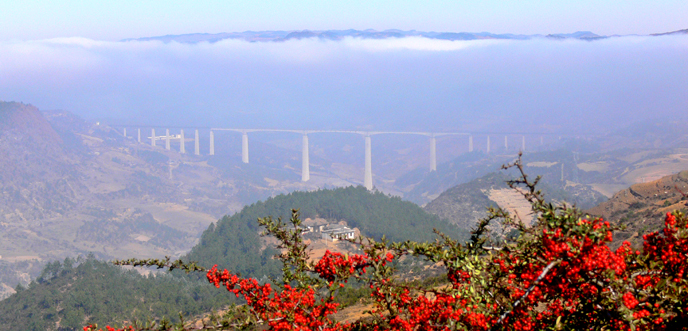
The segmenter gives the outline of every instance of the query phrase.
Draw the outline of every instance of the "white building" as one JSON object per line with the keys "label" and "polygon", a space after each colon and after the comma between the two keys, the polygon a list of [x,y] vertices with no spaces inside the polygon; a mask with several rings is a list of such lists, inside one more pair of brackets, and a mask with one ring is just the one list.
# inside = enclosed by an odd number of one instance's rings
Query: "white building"
{"label": "white building", "polygon": [[345,239],[355,239],[355,234],[354,230],[348,227],[340,225],[331,225],[326,228],[321,230],[321,235],[322,239],[326,240],[335,241]]}

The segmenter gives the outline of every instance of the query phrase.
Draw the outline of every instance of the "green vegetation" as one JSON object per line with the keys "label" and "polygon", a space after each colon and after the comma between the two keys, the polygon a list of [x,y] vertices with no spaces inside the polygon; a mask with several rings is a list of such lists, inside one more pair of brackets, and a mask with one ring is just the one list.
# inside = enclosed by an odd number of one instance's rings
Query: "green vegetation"
{"label": "green vegetation", "polygon": [[0,330],[80,330],[85,323],[112,324],[113,320],[120,322],[136,320],[144,321],[161,316],[168,316],[177,321],[180,311],[184,311],[185,316],[194,316],[233,303],[232,296],[218,295],[216,289],[203,283],[164,274],[156,276],[143,276],[132,270],[125,270],[117,266],[88,257],[89,258],[66,259],[61,263],[57,261],[48,264],[40,276],[26,288],[18,287],[18,293],[3,301],[0,307]]}

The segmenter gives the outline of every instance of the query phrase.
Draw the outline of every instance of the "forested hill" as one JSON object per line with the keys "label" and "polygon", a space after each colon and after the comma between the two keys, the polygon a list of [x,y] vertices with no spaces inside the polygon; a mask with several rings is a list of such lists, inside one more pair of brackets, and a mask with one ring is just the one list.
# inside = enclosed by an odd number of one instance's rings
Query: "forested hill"
{"label": "forested hill", "polygon": [[430,241],[435,239],[434,228],[457,239],[467,239],[469,229],[461,229],[425,211],[415,204],[378,192],[370,192],[361,186],[308,192],[295,192],[270,198],[263,202],[258,202],[244,208],[238,213],[230,217],[226,216],[208,228],[203,234],[199,243],[191,251],[185,259],[197,261],[204,266],[209,267],[215,264],[229,267],[242,274],[259,278],[263,275],[274,275],[278,269],[275,261],[269,258],[275,253],[268,250],[260,251],[261,242],[259,236],[257,218],[269,216],[288,219],[293,208],[299,209],[302,219],[320,217],[332,221],[346,221],[349,227],[358,227],[362,235],[380,239],[383,235],[391,241],[403,241],[412,239],[418,241]]}

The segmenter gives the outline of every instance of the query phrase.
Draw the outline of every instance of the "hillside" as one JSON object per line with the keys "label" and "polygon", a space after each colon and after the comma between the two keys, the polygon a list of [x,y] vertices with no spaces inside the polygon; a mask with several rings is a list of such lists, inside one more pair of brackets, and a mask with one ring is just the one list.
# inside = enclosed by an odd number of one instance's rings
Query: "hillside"
{"label": "hillside", "polygon": [[73,208],[78,204],[78,196],[84,193],[85,189],[78,180],[78,174],[73,167],[73,162],[64,149],[64,143],[61,137],[35,107],[20,102],[0,102],[0,172],[0,223],[34,223],[37,219],[56,216]]}
{"label": "hillside", "polygon": [[[136,130],[130,129],[126,138],[121,130],[82,119],[66,111],[39,111],[35,106],[14,102],[1,102],[0,108],[0,203],[0,300],[11,293],[19,282],[26,286],[47,262],[90,253],[101,259],[125,258],[129,257],[180,256],[190,250],[207,226],[224,215],[238,212],[244,205],[286,192],[351,185],[349,178],[360,175],[356,169],[340,172],[327,170],[332,166],[313,150],[311,180],[304,184],[300,179],[300,153],[278,146],[252,141],[251,165],[241,162],[241,137],[217,135],[218,143],[232,145],[218,150],[215,157],[179,153],[179,142],[173,142],[171,150],[166,150],[160,142],[154,147],[147,141],[147,129],[141,130],[143,140],[140,144],[134,137]],[[191,141],[187,141],[187,150],[192,148]],[[236,144],[230,144],[232,139],[240,139]]]}
{"label": "hillside", "polygon": [[[525,153],[523,157],[525,172],[532,176],[542,176],[541,184],[546,185],[551,197],[555,199],[561,199],[566,198],[568,202],[584,208],[592,207],[605,199],[604,195],[593,183],[608,180],[607,174],[595,171],[582,171],[578,165],[589,158],[597,158],[602,156],[581,155],[577,152],[572,152],[570,147],[561,145],[555,150],[545,150]],[[458,185],[468,183],[472,180],[500,171],[501,166],[514,160],[517,156],[517,151],[504,151],[504,154],[495,154],[487,155],[480,152],[467,153],[449,162],[439,165],[436,172],[429,173],[413,172],[401,177],[398,181],[399,185],[408,185],[410,191],[404,194],[404,198],[422,205],[434,200],[447,190]]]}
{"label": "hillside", "polygon": [[637,247],[642,241],[642,234],[657,230],[664,226],[664,214],[679,209],[685,212],[688,205],[688,197],[682,193],[688,193],[688,171],[681,172],[652,181],[633,185],[626,189],[620,191],[607,201],[585,211],[591,215],[602,217],[609,221],[626,227],[625,229],[617,232],[614,237],[614,246],[618,246],[623,240],[628,240]]}
{"label": "hillside", "polygon": [[446,219],[464,229],[471,229],[478,220],[487,216],[487,207],[498,205],[489,198],[490,191],[495,190],[508,188],[505,181],[509,178],[501,172],[499,173],[492,173],[466,183],[454,186],[441,194],[425,206],[424,210],[441,218]]}

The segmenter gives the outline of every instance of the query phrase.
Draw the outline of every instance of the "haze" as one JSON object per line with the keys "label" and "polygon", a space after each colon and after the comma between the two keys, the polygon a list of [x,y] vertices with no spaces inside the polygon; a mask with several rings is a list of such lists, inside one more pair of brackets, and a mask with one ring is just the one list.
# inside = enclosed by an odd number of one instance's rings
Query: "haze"
{"label": "haze", "polygon": [[42,109],[67,109],[89,119],[107,119],[116,123],[152,123],[164,125],[192,124],[202,126],[309,128],[350,128],[496,131],[515,124],[530,130],[534,119],[544,119],[548,127],[556,129],[599,129],[657,116],[677,116],[685,112],[688,66],[688,37],[681,35],[654,37],[624,37],[593,41],[544,39],[517,40],[447,41],[414,37],[376,40],[347,38],[341,41],[324,41],[316,39],[290,40],[283,42],[252,42],[225,40],[215,43],[184,44],[153,41],[107,42],[81,38],[65,38],[31,41],[0,42],[0,88],[4,100],[28,101]]}

